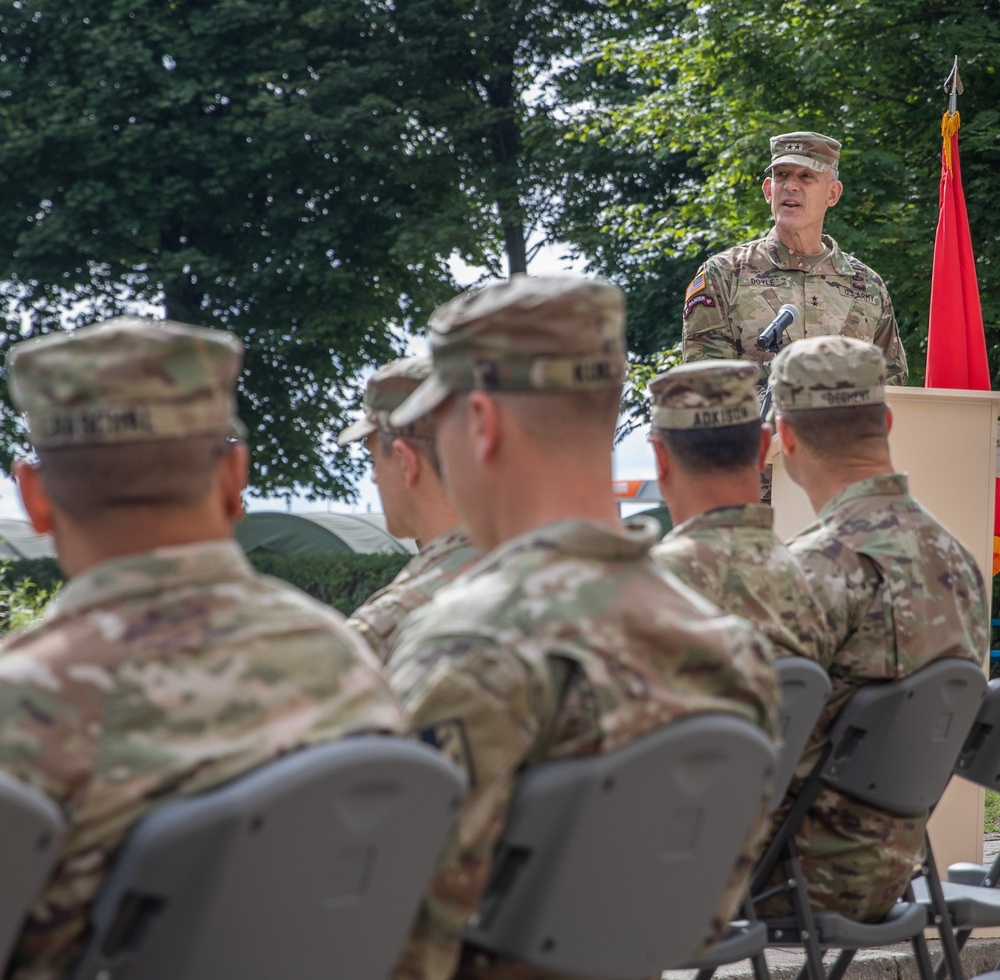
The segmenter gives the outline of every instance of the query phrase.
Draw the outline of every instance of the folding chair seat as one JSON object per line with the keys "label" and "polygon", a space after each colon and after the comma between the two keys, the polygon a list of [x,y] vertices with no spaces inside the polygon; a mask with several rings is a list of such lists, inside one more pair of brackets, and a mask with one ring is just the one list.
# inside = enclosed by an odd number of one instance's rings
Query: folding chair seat
{"label": "folding chair seat", "polygon": [[703,714],[676,721],[608,753],[533,765],[519,778],[484,897],[465,931],[465,941],[483,952],[510,956],[554,971],[587,977],[640,978],[690,958],[709,928],[739,853],[764,800],[775,767],[776,751],[771,739],[758,727],[728,714]]}
{"label": "folding chair seat", "polygon": [[[827,980],[840,980],[857,949],[911,940],[922,977],[929,978],[932,972],[922,930],[928,921],[925,908],[914,901],[901,901],[881,923],[859,923],[836,913],[811,909],[794,839],[795,832],[824,784],[867,804],[905,817],[932,809],[940,798],[987,687],[980,669],[968,661],[951,658],[938,661],[899,681],[869,684],[854,694],[836,718],[826,749],[800,792],[754,874],[750,890],[757,903],[789,890],[794,915],[766,919],[772,946],[802,945],[807,953],[803,972],[813,980],[823,979],[822,950],[842,950]],[[765,890],[779,861],[792,888],[781,886]]]}
{"label": "folding chair seat", "polygon": [[42,891],[58,860],[66,828],[64,817],[56,803],[31,787],[0,773],[0,881],[2,885],[2,900],[0,904],[0,964],[7,962],[29,910]]}
{"label": "folding chair seat", "polygon": [[[1000,856],[991,866],[962,862],[948,867],[948,882],[939,882],[932,860],[925,861],[924,875],[913,882],[915,900],[927,907],[931,918],[942,933],[942,941],[950,946],[954,942],[954,962],[950,965],[943,957],[934,973],[939,980],[948,972],[953,980],[963,980],[958,953],[964,946],[974,929],[1000,926]],[[988,789],[1000,787],[1000,680],[989,681],[987,692],[973,725],[968,734],[954,769],[954,774]]]}
{"label": "folding chair seat", "polygon": [[[801,657],[790,656],[778,659],[775,664],[780,694],[778,717],[778,732],[781,738],[774,780],[773,810],[784,798],[796,767],[831,689],[831,683],[826,670],[816,663]],[[768,941],[767,927],[755,919],[752,904],[748,902],[744,910],[747,918],[731,923],[729,931],[708,950],[684,966],[700,970],[697,980],[708,980],[719,966],[747,959],[752,960],[757,980],[764,980],[769,974],[762,956]]]}
{"label": "folding chair seat", "polygon": [[217,980],[221,978],[318,980],[339,977],[373,980],[387,976],[398,957],[465,789],[460,773],[444,756],[419,743],[388,736],[348,738],[298,750],[208,792],[164,803],[142,819],[129,836],[92,910],[92,938],[72,976],[76,980]]}

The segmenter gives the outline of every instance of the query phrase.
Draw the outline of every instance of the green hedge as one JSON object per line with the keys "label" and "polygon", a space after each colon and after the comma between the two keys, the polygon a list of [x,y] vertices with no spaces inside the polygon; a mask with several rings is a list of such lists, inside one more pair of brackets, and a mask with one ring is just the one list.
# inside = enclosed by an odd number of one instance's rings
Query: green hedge
{"label": "green hedge", "polygon": [[[300,588],[321,601],[349,614],[374,592],[392,580],[412,556],[402,554],[384,555],[350,554],[281,556],[264,553],[255,553],[250,556],[251,563],[262,573],[282,579]],[[53,558],[0,562],[0,632],[23,625],[39,612],[63,582],[63,574]]]}

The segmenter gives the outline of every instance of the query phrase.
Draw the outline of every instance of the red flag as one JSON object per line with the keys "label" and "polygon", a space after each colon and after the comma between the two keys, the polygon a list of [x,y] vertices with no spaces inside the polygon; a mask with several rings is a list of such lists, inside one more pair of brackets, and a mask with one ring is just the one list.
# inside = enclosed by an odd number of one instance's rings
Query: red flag
{"label": "red flag", "polygon": [[[981,308],[968,220],[962,187],[958,144],[959,112],[947,113],[942,118],[942,162],[939,203],[939,219],[936,236],[931,286],[928,344],[925,377],[925,386],[988,391],[991,386]],[[1000,480],[998,480],[993,545],[993,575],[1000,570],[1000,504]]]}

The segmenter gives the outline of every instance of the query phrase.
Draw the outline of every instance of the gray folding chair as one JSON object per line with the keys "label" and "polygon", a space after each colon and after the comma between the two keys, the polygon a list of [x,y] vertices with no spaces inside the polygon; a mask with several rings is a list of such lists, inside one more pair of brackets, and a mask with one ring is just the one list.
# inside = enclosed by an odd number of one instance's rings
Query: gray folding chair
{"label": "gray folding chair", "polygon": [[[775,664],[780,694],[778,717],[778,730],[781,738],[775,775],[772,809],[776,808],[784,798],[796,767],[803,753],[831,689],[828,673],[819,664],[802,657],[790,656],[778,659]],[[752,904],[748,902],[744,910],[745,918],[731,924],[729,931],[708,950],[686,966],[699,969],[697,980],[709,980],[719,966],[745,959],[751,959],[757,980],[767,980],[769,974],[763,955],[768,939],[766,926],[755,919]]]}
{"label": "gray folding chair", "polygon": [[[807,957],[801,975],[823,980],[822,950],[843,950],[826,980],[840,980],[858,949],[911,940],[922,977],[929,978],[932,972],[922,932],[927,920],[925,909],[914,901],[898,903],[882,923],[860,923],[839,914],[812,909],[794,841],[795,832],[823,784],[874,807],[902,815],[914,815],[933,808],[942,793],[983,697],[986,683],[980,668],[968,661],[951,658],[938,661],[899,681],[869,684],[855,693],[839,714],[831,731],[829,745],[810,775],[757,868],[750,887],[757,903],[789,889],[795,915],[766,919],[772,946],[802,945]],[[765,891],[772,872],[781,861],[785,880],[792,883]]]}
{"label": "gray folding chair", "polygon": [[[935,971],[935,977],[939,980],[948,972],[954,980],[963,980],[958,953],[964,946],[974,929],[1000,926],[1000,856],[991,866],[962,862],[949,866],[947,882],[940,882],[932,857],[929,853],[923,869],[923,876],[912,882],[915,899],[927,907],[932,920],[938,926],[944,946],[954,942],[955,960],[950,964],[943,956]],[[1000,788],[1000,680],[989,681],[987,693],[954,767],[954,774],[988,789]]]}
{"label": "gray folding chair", "polygon": [[345,739],[299,750],[206,793],[165,803],[146,816],[132,832],[97,899],[92,915],[92,938],[72,977],[77,980],[113,977],[117,980],[272,980],[276,978],[373,980],[387,976],[397,960],[464,791],[462,777],[446,758],[422,744],[388,736]]}
{"label": "gray folding chair", "polygon": [[464,935],[468,944],[491,953],[508,955],[551,970],[589,977],[642,978],[689,958],[707,934],[736,861],[771,782],[777,752],[769,736],[751,723],[726,714],[701,714],[674,722],[612,752],[531,766],[519,779],[484,896]]}
{"label": "gray folding chair", "polygon": [[31,787],[0,773],[0,882],[2,886],[2,900],[0,904],[0,965],[6,963],[22,928],[27,913],[42,891],[58,860],[65,831],[65,821],[59,807],[50,799]]}

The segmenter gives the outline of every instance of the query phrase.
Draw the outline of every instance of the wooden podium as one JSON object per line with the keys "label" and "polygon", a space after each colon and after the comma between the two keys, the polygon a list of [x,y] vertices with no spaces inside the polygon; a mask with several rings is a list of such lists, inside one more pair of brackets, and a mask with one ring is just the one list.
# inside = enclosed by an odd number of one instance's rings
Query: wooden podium
{"label": "wooden podium", "polygon": [[[974,553],[989,589],[991,580],[995,482],[997,473],[997,417],[1000,410],[1000,392],[974,392],[950,389],[930,389],[888,386],[886,396],[894,417],[889,439],[894,469],[909,474],[910,492]],[[929,829],[939,870],[957,861],[983,861],[983,789],[960,779],[953,779],[930,822]],[[786,542],[815,516],[804,492],[787,477],[776,436],[768,456],[773,464],[772,502],[775,510],[775,532]]]}

